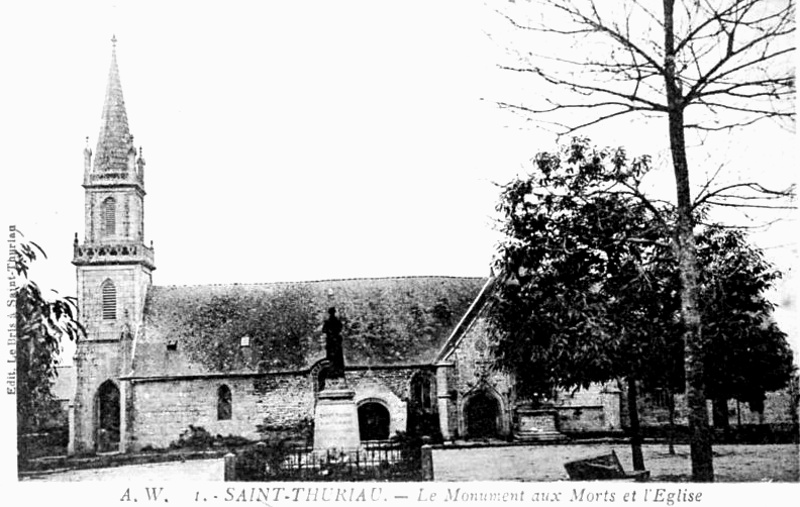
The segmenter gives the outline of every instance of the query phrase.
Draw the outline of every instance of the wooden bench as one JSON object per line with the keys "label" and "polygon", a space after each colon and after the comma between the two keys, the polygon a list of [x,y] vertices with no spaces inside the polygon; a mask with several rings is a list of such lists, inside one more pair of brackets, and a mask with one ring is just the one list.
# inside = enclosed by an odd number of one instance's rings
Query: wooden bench
{"label": "wooden bench", "polygon": [[615,452],[613,450],[611,453],[586,459],[569,462],[564,464],[566,470],[571,480],[587,481],[600,480],[628,480],[632,479],[638,482],[649,480],[650,471],[635,471],[631,473],[626,473],[623,469],[621,464]]}

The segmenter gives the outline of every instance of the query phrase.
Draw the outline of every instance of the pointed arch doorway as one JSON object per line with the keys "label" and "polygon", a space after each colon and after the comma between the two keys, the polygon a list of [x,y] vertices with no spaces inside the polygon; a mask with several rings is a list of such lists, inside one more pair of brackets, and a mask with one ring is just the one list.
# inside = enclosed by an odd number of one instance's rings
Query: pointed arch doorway
{"label": "pointed arch doorway", "polygon": [[110,452],[119,450],[120,438],[120,391],[116,384],[110,380],[106,380],[99,388],[97,392],[96,407],[96,421],[95,444],[97,452]]}
{"label": "pointed arch doorway", "polygon": [[466,433],[467,438],[495,438],[499,436],[500,432],[500,406],[498,400],[485,391],[480,391],[471,396],[467,399],[464,410]]}

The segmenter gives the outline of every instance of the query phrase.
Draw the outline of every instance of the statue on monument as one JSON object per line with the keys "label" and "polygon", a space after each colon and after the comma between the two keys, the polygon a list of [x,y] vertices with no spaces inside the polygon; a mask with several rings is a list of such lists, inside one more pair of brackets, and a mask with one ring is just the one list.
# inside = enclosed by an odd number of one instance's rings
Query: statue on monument
{"label": "statue on monument", "polygon": [[[314,450],[327,452],[331,449],[342,451],[352,451],[361,448],[358,413],[354,399],[355,391],[347,387],[344,372],[342,329],[342,323],[336,315],[336,309],[332,307],[328,309],[329,316],[324,322],[322,330],[326,337],[326,359],[329,366],[321,371],[319,376],[322,380],[315,409],[314,420]],[[333,381],[326,388],[324,383],[325,379]]]}
{"label": "statue on monument", "polygon": [[344,377],[344,367],[343,348],[341,332],[343,326],[336,314],[336,309],[332,307],[328,309],[329,316],[324,322],[322,330],[326,337],[326,359],[331,363],[331,367],[327,372],[327,378],[340,378]]}

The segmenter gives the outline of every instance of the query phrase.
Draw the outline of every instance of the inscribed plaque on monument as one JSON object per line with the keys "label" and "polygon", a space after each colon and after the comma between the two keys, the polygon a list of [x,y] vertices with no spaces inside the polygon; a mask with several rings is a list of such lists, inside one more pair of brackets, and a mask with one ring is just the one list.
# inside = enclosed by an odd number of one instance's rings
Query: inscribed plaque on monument
{"label": "inscribed plaque on monument", "polygon": [[317,404],[314,422],[314,448],[319,450],[324,449],[335,449],[340,450],[355,449],[359,447],[360,443],[358,419],[356,406],[352,399],[329,399],[321,398]]}

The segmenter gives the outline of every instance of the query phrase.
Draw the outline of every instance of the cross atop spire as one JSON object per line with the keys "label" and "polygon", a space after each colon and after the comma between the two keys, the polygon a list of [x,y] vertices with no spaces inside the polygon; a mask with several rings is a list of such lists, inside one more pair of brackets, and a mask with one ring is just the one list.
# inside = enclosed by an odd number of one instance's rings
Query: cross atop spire
{"label": "cross atop spire", "polygon": [[112,55],[104,104],[101,119],[101,125],[94,162],[94,174],[103,173],[112,178],[117,177],[126,178],[127,174],[131,169],[130,158],[135,155],[132,138],[129,129],[116,56],[116,35],[111,38],[112,46]]}

